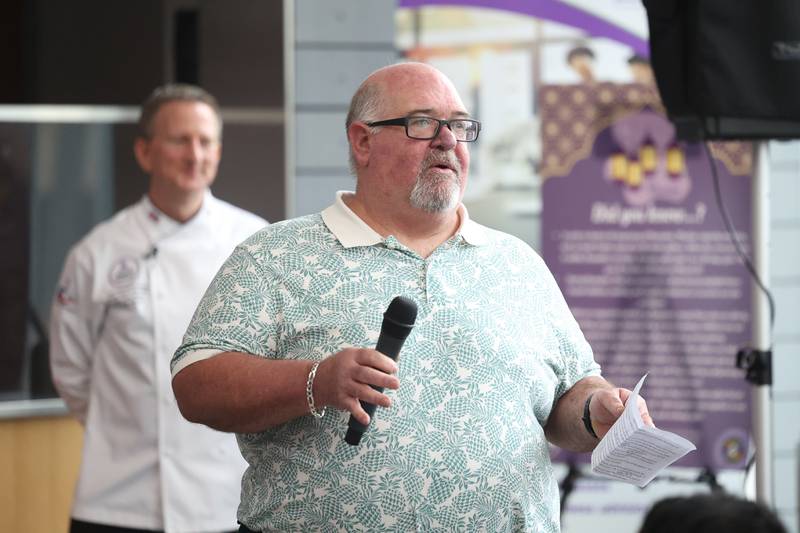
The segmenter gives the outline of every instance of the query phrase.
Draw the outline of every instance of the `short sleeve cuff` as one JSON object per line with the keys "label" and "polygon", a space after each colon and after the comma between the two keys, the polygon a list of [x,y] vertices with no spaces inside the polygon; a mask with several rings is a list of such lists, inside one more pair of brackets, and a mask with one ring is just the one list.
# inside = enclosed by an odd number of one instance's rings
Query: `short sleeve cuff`
{"label": "short sleeve cuff", "polygon": [[218,349],[208,349],[200,349],[188,352],[181,357],[181,359],[177,361],[172,369],[171,374],[173,378],[183,369],[192,364],[202,360],[208,359],[225,351]]}

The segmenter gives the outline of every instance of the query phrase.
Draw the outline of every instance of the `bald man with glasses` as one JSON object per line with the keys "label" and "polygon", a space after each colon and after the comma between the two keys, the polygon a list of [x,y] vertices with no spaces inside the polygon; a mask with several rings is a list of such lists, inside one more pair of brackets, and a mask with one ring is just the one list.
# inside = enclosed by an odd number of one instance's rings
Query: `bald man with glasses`
{"label": "bald man with glasses", "polygon": [[[240,531],[559,531],[558,489],[550,465],[548,441],[578,452],[591,450],[619,416],[629,392],[606,383],[588,345],[542,259],[520,240],[471,221],[462,201],[469,171],[469,144],[478,139],[481,124],[471,117],[449,79],[428,64],[404,63],[379,69],[367,78],[354,95],[346,121],[351,166],[356,177],[356,191],[338,193],[334,204],[320,213],[279,223],[255,234],[234,252],[206,293],[172,362],[173,390],[187,419],[236,434],[249,467],[243,478]],[[374,349],[386,307],[399,294],[417,303],[417,320],[397,362]],[[343,440],[350,416],[369,427],[357,447]],[[362,401],[381,407],[370,418]],[[649,421],[644,402],[639,408]]]}

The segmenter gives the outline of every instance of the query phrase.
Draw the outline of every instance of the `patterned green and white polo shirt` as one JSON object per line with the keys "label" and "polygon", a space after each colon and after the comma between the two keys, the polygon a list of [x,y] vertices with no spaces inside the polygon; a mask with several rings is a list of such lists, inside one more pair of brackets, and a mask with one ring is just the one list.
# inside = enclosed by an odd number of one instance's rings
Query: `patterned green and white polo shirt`
{"label": "patterned green and white polo shirt", "polygon": [[244,475],[239,520],[253,530],[292,532],[324,531],[557,532],[559,528],[558,494],[543,429],[555,401],[578,380],[600,372],[591,351],[543,260],[520,240],[470,221],[463,206],[461,230],[424,259],[391,236],[383,239],[346,207],[340,193],[335,204],[321,213],[270,225],[240,245],[221,269],[198,307],[183,343],[172,360],[173,373],[194,361],[221,351],[241,351],[270,358],[319,360],[349,346],[375,346],[386,306],[398,294],[418,302],[418,319],[399,357],[400,390],[387,392],[394,399],[391,409],[378,409],[359,446],[349,446],[343,439],[350,413],[329,409],[324,418],[302,417],[261,433],[238,435],[240,448],[250,466]]}

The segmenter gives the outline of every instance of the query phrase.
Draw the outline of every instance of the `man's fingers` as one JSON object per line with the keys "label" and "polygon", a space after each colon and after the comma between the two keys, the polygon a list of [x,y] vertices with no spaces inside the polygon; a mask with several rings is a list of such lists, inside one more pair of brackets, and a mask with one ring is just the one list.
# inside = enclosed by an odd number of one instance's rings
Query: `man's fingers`
{"label": "man's fingers", "polygon": [[353,398],[349,398],[344,406],[347,411],[349,411],[356,420],[365,425],[368,425],[370,422],[370,418],[366,411],[362,408],[360,403],[357,399]]}
{"label": "man's fingers", "polygon": [[598,399],[598,409],[592,411],[603,421],[614,420],[624,411],[624,402],[627,397],[623,398],[621,388],[619,391],[611,390],[604,390],[596,393],[593,399]]}
{"label": "man's fingers", "polygon": [[350,412],[356,419],[365,424],[369,424],[369,416],[363,408],[361,404],[362,401],[368,403],[387,408],[391,406],[391,399],[384,394],[380,393],[372,388],[366,385],[359,389],[357,396],[348,396],[342,403],[346,410]]}
{"label": "man's fingers", "polygon": [[639,397],[638,405],[640,414],[644,423],[649,426],[655,427],[654,421],[650,415],[646,402],[643,397]]}
{"label": "man's fingers", "polygon": [[363,349],[359,351],[356,361],[359,365],[374,368],[386,374],[396,374],[398,370],[398,367],[396,362],[387,356],[375,350],[369,349]]}
{"label": "man's fingers", "polygon": [[385,355],[372,349],[346,349],[323,361],[318,372],[317,393],[321,402],[349,412],[361,422],[367,424],[370,418],[360,405],[360,401],[388,408],[391,404],[389,397],[373,388],[390,389],[399,389],[399,381],[396,375],[397,369],[396,363]]}
{"label": "man's fingers", "polygon": [[622,388],[614,389],[616,393],[616,396],[619,400],[621,404],[625,404],[632,393],[630,390]]}
{"label": "man's fingers", "polygon": [[[602,437],[623,413],[628,400],[633,393],[629,390],[620,388],[597,391],[592,399],[591,408],[591,416],[597,430],[598,436]],[[650,415],[644,398],[638,396],[638,406],[641,417],[644,423],[649,426],[656,427]]]}
{"label": "man's fingers", "polygon": [[341,388],[338,402],[340,405],[347,406],[351,400],[362,401],[384,407],[388,407],[392,404],[388,396],[376,390],[370,385],[353,381],[347,386]]}
{"label": "man's fingers", "polygon": [[357,382],[369,385],[385,388],[395,389],[399,388],[399,381],[396,376],[368,367],[359,367],[355,373],[354,378]]}
{"label": "man's fingers", "polygon": [[377,391],[368,385],[363,385],[356,393],[356,398],[362,401],[384,407],[391,407],[391,399],[386,395]]}

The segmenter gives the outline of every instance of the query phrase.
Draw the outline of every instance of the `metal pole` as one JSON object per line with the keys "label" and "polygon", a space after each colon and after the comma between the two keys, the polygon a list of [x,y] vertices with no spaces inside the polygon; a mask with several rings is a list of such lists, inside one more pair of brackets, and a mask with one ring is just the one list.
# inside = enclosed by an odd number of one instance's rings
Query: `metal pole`
{"label": "metal pole", "polygon": [[295,63],[296,57],[295,0],[283,0],[283,28],[284,36],[283,43],[284,73],[284,140],[285,144],[284,153],[285,160],[284,199],[284,219],[295,217],[296,191],[296,108],[296,77]]}
{"label": "metal pole", "polygon": [[[752,234],[753,264],[765,287],[768,287],[770,238],[769,187],[769,153],[767,140],[754,143],[755,162],[752,189]],[[765,385],[754,385],[752,401],[752,423],[756,446],[756,500],[772,508],[773,502],[772,421],[771,384]],[[753,348],[766,351],[771,349],[770,342],[771,337],[769,309],[767,299],[754,281],[752,287],[753,313]]]}

